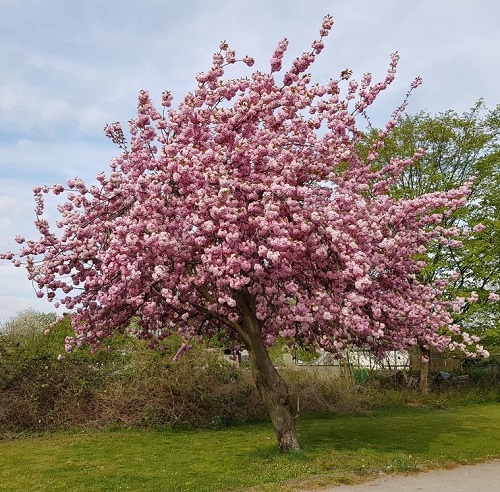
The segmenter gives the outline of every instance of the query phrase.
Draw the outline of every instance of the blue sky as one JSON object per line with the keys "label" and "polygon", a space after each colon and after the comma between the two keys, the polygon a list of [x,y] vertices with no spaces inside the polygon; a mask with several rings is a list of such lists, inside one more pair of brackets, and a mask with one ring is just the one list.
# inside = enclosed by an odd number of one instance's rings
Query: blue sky
{"label": "blue sky", "polygon": [[[318,82],[337,76],[342,69],[351,68],[357,78],[367,71],[383,78],[391,52],[399,51],[401,60],[396,82],[374,107],[371,114],[375,123],[383,124],[401,100],[414,77],[422,76],[424,83],[412,97],[408,112],[424,110],[434,113],[451,109],[461,112],[467,110],[482,96],[490,108],[500,103],[500,32],[497,25],[500,15],[500,3],[496,0],[419,0],[415,2],[400,0],[258,0],[140,0],[88,0],[77,2],[66,0],[0,0],[0,251],[15,250],[14,235],[21,234],[34,239],[32,186],[42,184],[64,183],[77,175],[91,182],[99,171],[106,170],[111,157],[118,151],[102,132],[104,124],[118,120],[124,122],[134,116],[137,92],[141,89],[149,90],[154,100],[159,101],[162,90],[171,90],[178,102],[183,93],[194,88],[194,73],[207,69],[221,40],[225,40],[242,56],[249,54],[256,59],[256,68],[265,70],[275,45],[286,36],[290,41],[289,58],[309,49],[325,13],[333,14],[335,25],[324,52],[312,71]],[[48,312],[53,310],[51,304],[37,299],[24,271],[0,261],[0,322],[29,307]]]}

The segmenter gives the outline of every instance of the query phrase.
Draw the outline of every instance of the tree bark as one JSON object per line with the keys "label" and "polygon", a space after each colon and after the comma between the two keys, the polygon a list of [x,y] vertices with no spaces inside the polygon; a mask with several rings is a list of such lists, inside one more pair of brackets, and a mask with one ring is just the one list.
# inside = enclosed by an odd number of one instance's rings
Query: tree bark
{"label": "tree bark", "polygon": [[268,351],[263,339],[261,329],[261,323],[255,315],[253,297],[248,294],[240,293],[235,297],[243,316],[241,327],[242,331],[241,335],[249,352],[253,377],[256,386],[276,433],[279,451],[283,453],[301,449],[295,429],[295,420],[290,412],[288,386],[274,366],[269,356]]}
{"label": "tree bark", "polygon": [[296,434],[295,425],[295,420],[291,415],[289,403],[289,393],[287,384],[279,374],[269,358],[268,352],[260,334],[254,336],[250,334],[251,342],[247,348],[250,355],[252,367],[252,372],[255,384],[274,427],[277,437],[279,450],[283,453],[300,449],[300,445]]}
{"label": "tree bark", "polygon": [[421,393],[425,395],[429,393],[430,386],[429,381],[429,376],[430,354],[430,350],[422,347],[420,347],[421,365],[420,369],[419,382],[419,388]]}

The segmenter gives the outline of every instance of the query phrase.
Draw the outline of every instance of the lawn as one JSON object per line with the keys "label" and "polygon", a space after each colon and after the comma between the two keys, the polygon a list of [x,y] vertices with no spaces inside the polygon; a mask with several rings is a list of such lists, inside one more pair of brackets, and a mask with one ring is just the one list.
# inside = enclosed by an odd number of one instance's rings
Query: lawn
{"label": "lawn", "polygon": [[273,430],[269,424],[250,425],[219,430],[183,431],[168,429],[145,430],[119,427],[102,431],[87,431],[75,430],[40,436],[29,436],[0,441],[0,491],[24,491],[76,492],[83,491],[177,491],[218,492],[250,489],[254,491],[282,492],[329,484],[352,483],[379,471],[400,472],[479,461],[500,456],[500,403],[484,403],[446,409],[410,408],[391,409],[364,416],[305,418],[299,422],[298,429],[303,450],[286,456],[276,453]]}

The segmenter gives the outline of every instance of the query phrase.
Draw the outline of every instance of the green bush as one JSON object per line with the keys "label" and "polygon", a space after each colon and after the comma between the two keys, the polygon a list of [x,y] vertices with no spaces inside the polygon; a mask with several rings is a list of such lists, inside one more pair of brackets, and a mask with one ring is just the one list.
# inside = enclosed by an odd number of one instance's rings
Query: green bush
{"label": "green bush", "polygon": [[500,392],[500,356],[492,356],[487,359],[469,360],[464,363],[463,368],[464,373],[468,374],[472,385],[477,388],[481,388],[489,390],[496,390]]}
{"label": "green bush", "polygon": [[50,325],[55,319],[55,315],[48,315],[29,310],[21,313],[4,325],[0,337],[0,429],[11,431],[24,430],[44,430],[75,424],[86,423],[93,414],[93,401],[96,395],[107,382],[108,377],[115,369],[120,357],[119,353],[101,351],[92,355],[87,348],[64,354],[64,340],[71,332],[68,317],[49,330]]}
{"label": "green bush", "polygon": [[[95,353],[83,348],[61,356],[65,337],[72,333],[68,318],[57,324],[48,334],[43,334],[54,316],[23,313],[5,325],[0,335],[0,434],[24,431],[44,431],[67,427],[100,427],[118,424],[146,426],[164,425],[173,427],[204,428],[246,423],[268,418],[254,385],[249,367],[238,367],[223,358],[221,350],[195,346],[175,362],[173,356],[179,347],[180,339],[174,338],[158,350],[149,350],[141,340],[118,336],[109,341],[112,350],[100,350]],[[290,400],[293,411],[301,415],[309,413],[334,413],[338,414],[369,413],[376,409],[417,405],[437,408],[499,398],[486,383],[482,389],[471,389],[421,395],[416,390],[384,388],[376,374],[358,374],[354,385],[352,380],[314,374],[297,366],[280,369],[290,388]],[[499,369],[490,361],[486,367],[468,368],[478,370],[477,380],[481,370],[490,377]],[[278,361],[284,348],[278,347],[273,355]]]}
{"label": "green bush", "polygon": [[[48,430],[72,426],[91,426],[96,427],[120,423],[132,425],[165,425],[187,427],[218,427],[229,424],[245,422],[263,417],[265,413],[247,372],[237,370],[217,352],[195,347],[176,362],[172,359],[181,341],[175,339],[160,350],[148,350],[144,343],[133,338],[117,337],[109,342],[113,350],[91,353],[86,347],[61,356],[65,337],[71,333],[68,318],[57,324],[48,334],[43,334],[54,317],[47,318],[30,313],[30,317],[21,315],[3,331],[0,340],[0,432],[16,432],[26,430]],[[23,326],[27,319],[38,318],[32,330]]]}
{"label": "green bush", "polygon": [[171,354],[152,353],[137,343],[130,357],[128,365],[122,373],[108,383],[106,390],[97,396],[99,408],[103,419],[106,423],[120,421],[130,424],[140,424],[145,425],[156,424],[185,427],[218,427],[234,423],[243,423],[265,416],[260,400],[247,371],[238,369],[222,358],[219,352],[209,351],[199,347],[187,352],[177,361],[173,361]]}

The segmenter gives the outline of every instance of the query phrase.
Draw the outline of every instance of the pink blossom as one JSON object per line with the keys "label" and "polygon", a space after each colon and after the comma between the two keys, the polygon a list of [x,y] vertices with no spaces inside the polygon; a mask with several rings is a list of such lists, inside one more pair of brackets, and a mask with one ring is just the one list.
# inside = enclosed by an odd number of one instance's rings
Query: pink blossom
{"label": "pink blossom", "polygon": [[500,300],[500,295],[496,293],[491,292],[490,294],[489,292],[488,300],[494,302],[496,302]]}
{"label": "pink blossom", "polygon": [[320,54],[324,47],[324,43],[321,41],[316,40],[312,43],[312,47],[315,53],[316,54]]}
{"label": "pink blossom", "polygon": [[60,193],[64,192],[64,186],[60,184],[56,184],[52,186],[53,192],[53,193],[57,195],[62,194]]}
{"label": "pink blossom", "polygon": [[210,77],[210,74],[206,72],[201,72],[196,75],[196,79],[199,83],[203,83],[208,81]]}
{"label": "pink blossom", "polygon": [[477,293],[478,292],[472,291],[468,299],[469,302],[472,303],[476,303],[478,301],[479,297]]}
{"label": "pink blossom", "polygon": [[162,94],[162,106],[166,107],[170,107],[173,99],[173,96],[171,92],[169,91],[163,91]]}
{"label": "pink blossom", "polygon": [[420,77],[416,77],[418,78],[415,78],[410,87],[412,88],[410,89],[415,89],[422,84],[422,78]]}
{"label": "pink blossom", "polygon": [[253,58],[249,56],[245,56],[243,59],[244,62],[247,66],[252,67],[254,64],[255,63],[254,58]]}

